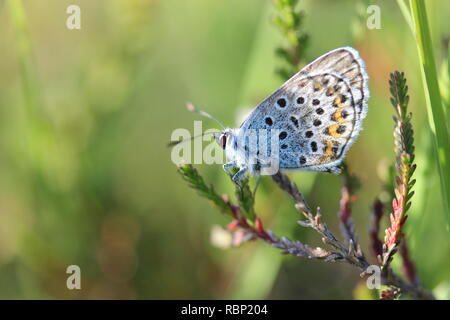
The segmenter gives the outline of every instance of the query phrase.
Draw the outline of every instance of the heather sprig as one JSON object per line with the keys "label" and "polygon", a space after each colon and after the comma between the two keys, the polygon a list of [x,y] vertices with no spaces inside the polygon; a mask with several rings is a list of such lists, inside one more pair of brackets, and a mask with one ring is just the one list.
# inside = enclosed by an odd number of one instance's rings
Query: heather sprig
{"label": "heather sprig", "polygon": [[393,300],[397,299],[400,295],[401,294],[401,290],[397,288],[393,287],[380,291],[380,300]]}
{"label": "heather sprig", "polygon": [[232,211],[228,203],[224,199],[224,198],[217,194],[212,185],[207,185],[202,177],[198,172],[192,165],[186,164],[178,167],[178,172],[184,181],[186,181],[190,187],[196,190],[200,196],[209,200],[220,209],[221,212],[227,214],[232,215]]}
{"label": "heather sprig", "polygon": [[[228,227],[242,228],[250,234],[254,236],[262,239],[272,244],[273,241],[263,228],[261,220],[254,215],[253,208],[251,206],[252,217],[253,219],[249,221],[247,215],[249,208],[244,208],[240,205],[236,205],[231,202],[228,196],[225,195],[221,196],[215,191],[213,186],[206,184],[203,178],[193,166],[189,164],[185,164],[178,167],[178,172],[191,188],[197,191],[200,196],[209,200],[222,211],[221,212],[231,216],[233,219],[233,223]],[[246,197],[253,197],[250,191],[245,191],[248,189],[248,180],[243,182],[244,184],[242,187],[236,186],[237,189],[243,189],[243,191],[237,191],[238,199],[240,204],[249,205],[253,206],[253,199],[250,200]]]}
{"label": "heather sprig", "polygon": [[371,219],[372,217],[371,225],[369,231],[370,241],[372,254],[377,258],[381,258],[383,250],[383,242],[379,239],[380,223],[382,218],[384,214],[384,205],[382,201],[377,197],[373,202],[371,214],[372,213]]}
{"label": "heather sprig", "polygon": [[302,30],[302,25],[305,18],[304,13],[298,7],[299,0],[275,0],[274,5],[278,14],[274,18],[274,23],[281,31],[284,37],[286,44],[277,48],[276,53],[284,63],[284,66],[279,68],[277,72],[283,80],[288,79],[299,70],[302,57],[305,49],[309,41],[308,35]]}
{"label": "heather sprig", "polygon": [[406,279],[411,283],[417,283],[418,281],[415,266],[410,256],[408,247],[406,241],[402,241],[400,248],[400,254],[402,258],[402,271]]}
{"label": "heather sprig", "polygon": [[[338,258],[335,253],[319,247],[312,247],[299,241],[294,241],[290,240],[285,237],[278,237],[273,232],[264,229],[262,221],[254,212],[253,207],[254,197],[248,186],[248,179],[243,181],[241,185],[236,185],[237,190],[236,193],[240,205],[233,204],[227,195],[221,196],[217,194],[212,185],[207,185],[204,180],[195,168],[189,164],[178,166],[178,171],[182,178],[187,182],[189,186],[197,191],[200,196],[212,201],[222,212],[231,216],[233,220],[227,227],[230,230],[235,231],[239,229],[245,233],[244,239],[253,239],[257,238],[277,248],[281,249],[284,253],[288,253],[293,255],[310,259],[324,259],[328,261],[334,261]],[[251,211],[252,215],[251,220],[246,214],[246,210],[241,205],[247,205],[251,203]],[[253,199],[246,199],[250,197]]]}
{"label": "heather sprig", "polygon": [[394,148],[396,156],[396,165],[397,175],[395,178],[395,196],[392,201],[393,211],[390,216],[390,227],[386,229],[383,250],[383,255],[382,264],[385,268],[390,262],[397,249],[402,237],[402,228],[407,218],[406,212],[411,205],[410,200],[414,193],[411,189],[415,183],[411,178],[416,168],[414,161],[414,139],[411,121],[411,113],[408,112],[408,105],[409,99],[407,82],[403,72],[396,71],[391,73],[389,82],[391,95],[391,102],[396,112],[394,119],[395,123],[394,136]]}
{"label": "heather sprig", "polygon": [[357,237],[355,231],[354,224],[351,216],[352,214],[351,205],[355,200],[354,192],[359,188],[360,184],[359,180],[355,175],[351,174],[349,170],[348,165],[344,163],[342,166],[342,181],[341,196],[338,215],[339,216],[341,231],[345,238],[347,243],[352,246],[354,251],[361,255],[362,255],[362,251],[357,242]]}
{"label": "heather sprig", "polygon": [[246,217],[251,221],[255,221],[256,217],[254,210],[254,195],[251,190],[249,184],[249,178],[247,177],[241,181],[240,184],[235,186],[235,194],[240,206],[243,210]]}
{"label": "heather sprig", "polygon": [[334,250],[333,255],[325,259],[328,261],[345,261],[357,267],[362,271],[361,275],[364,275],[366,270],[369,265],[364,256],[359,245],[356,241],[356,234],[354,234],[354,228],[350,218],[347,220],[349,226],[347,240],[347,245],[340,242],[322,219],[320,208],[318,208],[315,214],[312,212],[303,195],[299,190],[296,184],[291,181],[288,176],[280,172],[272,176],[273,181],[294,200],[296,210],[303,214],[306,219],[298,222],[301,226],[311,228],[320,234],[324,243],[329,245]]}

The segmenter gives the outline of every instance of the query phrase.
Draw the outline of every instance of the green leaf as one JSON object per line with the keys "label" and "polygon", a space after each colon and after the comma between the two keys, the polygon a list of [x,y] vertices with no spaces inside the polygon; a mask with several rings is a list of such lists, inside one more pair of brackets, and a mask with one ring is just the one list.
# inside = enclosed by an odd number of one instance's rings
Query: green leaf
{"label": "green leaf", "polygon": [[427,110],[429,125],[433,135],[434,145],[436,150],[440,181],[445,211],[447,215],[447,230],[450,230],[450,155],[450,143],[443,105],[440,93],[435,61],[430,32],[428,22],[425,1],[421,0],[410,0],[411,9],[420,61],[422,76],[422,80],[425,92]]}

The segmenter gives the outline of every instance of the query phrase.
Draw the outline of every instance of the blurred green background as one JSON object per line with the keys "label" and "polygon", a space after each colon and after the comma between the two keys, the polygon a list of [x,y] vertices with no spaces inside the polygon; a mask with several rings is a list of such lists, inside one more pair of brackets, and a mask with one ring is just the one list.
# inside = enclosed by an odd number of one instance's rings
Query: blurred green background
{"label": "blurred green background", "polygon": [[[366,290],[357,270],[343,264],[312,261],[281,255],[278,250],[256,241],[234,249],[218,249],[209,242],[212,226],[228,224],[228,220],[186,186],[177,174],[166,145],[174,128],[193,129],[193,121],[199,117],[184,110],[185,103],[190,100],[230,126],[239,126],[239,116],[277,88],[282,82],[273,71],[280,65],[273,51],[285,41],[272,23],[274,12],[271,0],[22,0],[0,0],[0,299],[87,299],[110,298],[118,299],[223,298],[327,299],[370,298],[372,293]],[[370,81],[369,113],[361,136],[349,152],[348,164],[363,182],[353,214],[359,238],[367,255],[371,202],[379,194],[393,158],[393,110],[389,102],[388,74],[396,69],[405,71],[409,84],[416,140],[417,164],[415,194],[406,227],[412,255],[423,283],[441,298],[450,298],[450,245],[428,125],[416,46],[414,38],[395,1],[304,1],[300,4],[305,13],[304,31],[311,35],[304,61],[308,62],[335,47],[350,45],[358,49],[367,65]],[[290,200],[266,176],[258,192],[256,208],[268,228],[279,234],[320,245],[318,235],[295,224],[299,218]],[[337,215],[340,195],[339,176],[299,172],[291,175],[313,206],[320,205],[326,221],[338,233]],[[450,34],[450,1],[432,0],[427,3],[441,82],[448,89],[448,38]],[[233,187],[220,165],[197,165],[200,172],[221,192],[232,194]],[[73,264],[80,266],[82,274],[82,290],[67,290],[66,285],[66,267]],[[381,9],[381,29],[369,30],[366,25],[368,3],[378,4]],[[81,7],[81,30],[68,30],[66,7],[75,3]],[[205,121],[204,128],[215,128],[216,124]]]}

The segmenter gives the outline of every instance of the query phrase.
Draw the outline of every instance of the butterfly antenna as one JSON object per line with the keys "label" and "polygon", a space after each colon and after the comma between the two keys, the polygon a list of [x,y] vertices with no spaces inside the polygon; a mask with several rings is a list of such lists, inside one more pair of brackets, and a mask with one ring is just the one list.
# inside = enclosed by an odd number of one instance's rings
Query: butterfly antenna
{"label": "butterfly antenna", "polygon": [[181,140],[177,141],[172,141],[167,144],[167,147],[173,147],[181,143],[185,143],[186,142],[191,141],[198,138],[203,137],[208,134],[212,134],[215,136],[221,133],[218,131],[208,131],[210,132],[205,132],[201,134],[197,135],[196,136]]}
{"label": "butterfly antenna", "polygon": [[195,108],[195,106],[191,103],[187,103],[186,107],[188,111],[196,113],[208,118],[214,121],[220,125],[224,130],[225,128],[225,126],[218,120],[208,113],[204,111]]}

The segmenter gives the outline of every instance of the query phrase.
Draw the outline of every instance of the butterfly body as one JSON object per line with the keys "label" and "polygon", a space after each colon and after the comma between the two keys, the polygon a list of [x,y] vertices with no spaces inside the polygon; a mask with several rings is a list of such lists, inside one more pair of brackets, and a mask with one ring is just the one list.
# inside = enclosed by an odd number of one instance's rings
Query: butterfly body
{"label": "butterfly body", "polygon": [[[225,129],[217,140],[225,150],[228,161],[224,168],[236,167],[240,169],[238,175],[232,179],[238,181],[246,171],[257,175],[264,166],[277,164],[276,170],[268,171],[270,175],[280,170],[307,170],[339,173],[341,164],[347,152],[360,133],[362,121],[367,113],[367,102],[369,97],[368,78],[364,63],[355,49],[348,47],[344,47],[329,52],[318,58],[298,72],[256,107],[238,129]],[[272,143],[275,137],[276,143]]]}

